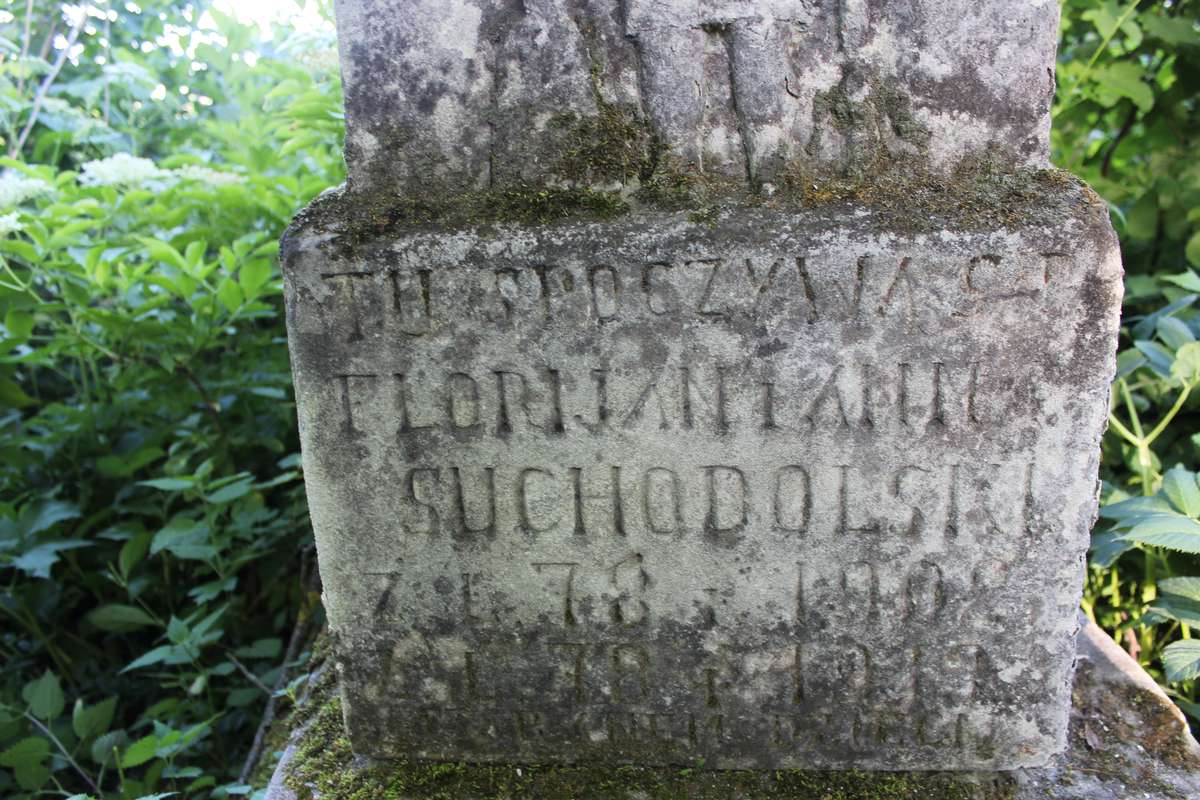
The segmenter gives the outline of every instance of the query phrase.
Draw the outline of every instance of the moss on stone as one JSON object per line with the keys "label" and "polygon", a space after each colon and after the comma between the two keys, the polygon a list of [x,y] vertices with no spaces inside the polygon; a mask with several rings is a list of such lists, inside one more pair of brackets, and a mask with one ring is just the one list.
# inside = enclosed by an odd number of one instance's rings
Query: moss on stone
{"label": "moss on stone", "polygon": [[982,157],[965,160],[947,173],[925,170],[903,160],[879,159],[870,169],[853,175],[825,173],[807,174],[801,171],[785,172],[780,181],[780,193],[787,198],[798,198],[802,207],[810,209],[830,205],[854,206],[872,212],[881,225],[898,232],[923,233],[945,228],[977,229],[987,227],[1011,229],[1048,220],[1071,209],[1081,201],[1093,204],[1101,201],[1082,183],[1065,171],[1054,169],[1014,169],[1002,167],[996,160]]}
{"label": "moss on stone", "polygon": [[332,233],[337,246],[350,250],[374,238],[423,230],[457,230],[503,224],[546,225],[560,222],[610,220],[631,214],[682,213],[690,223],[710,225],[728,210],[764,209],[820,219],[847,212],[869,214],[874,226],[908,236],[945,230],[1014,230],[1027,225],[1053,223],[1056,219],[1106,213],[1103,201],[1070,174],[1056,169],[1011,169],[985,157],[967,160],[945,173],[922,168],[919,161],[882,157],[869,168],[855,173],[811,172],[796,164],[781,170],[773,184],[757,192],[728,177],[707,175],[665,156],[646,180],[634,179],[622,189],[601,189],[584,186],[543,186],[519,185],[440,198],[397,197],[378,194],[365,195],[343,190],[322,196],[294,220],[294,226],[314,226]]}
{"label": "moss on stone", "polygon": [[1011,796],[1010,787],[953,774],[833,772],[785,770],[766,772],[705,770],[701,764],[686,768],[648,768],[628,766],[567,766],[396,761],[371,761],[354,756],[343,727],[340,703],[330,683],[308,701],[317,709],[300,731],[294,759],[287,766],[286,784],[303,800],[499,800],[534,798],[541,800],[785,800],[1003,800]]}
{"label": "moss on stone", "polygon": [[609,103],[597,97],[598,111],[597,115],[584,117],[569,113],[558,115],[550,120],[550,128],[559,132],[560,150],[552,172],[575,184],[584,185],[597,183],[620,182],[648,178],[654,171],[661,147],[649,124],[633,107]]}

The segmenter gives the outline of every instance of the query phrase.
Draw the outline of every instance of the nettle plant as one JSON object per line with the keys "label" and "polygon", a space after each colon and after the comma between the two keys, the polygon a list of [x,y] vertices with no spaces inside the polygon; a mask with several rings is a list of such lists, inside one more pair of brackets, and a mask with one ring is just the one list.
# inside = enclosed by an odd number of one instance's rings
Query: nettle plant
{"label": "nettle plant", "polygon": [[[1091,563],[1094,568],[1089,578],[1091,607],[1136,656],[1143,653],[1161,663],[1161,673],[1178,702],[1192,717],[1200,719],[1200,705],[1195,704],[1196,678],[1200,676],[1200,641],[1191,639],[1191,627],[1200,623],[1200,522],[1200,485],[1197,473],[1179,464],[1165,471],[1155,446],[1172,456],[1191,459],[1200,443],[1200,434],[1187,436],[1179,418],[1189,413],[1189,400],[1200,383],[1200,317],[1192,310],[1200,295],[1200,280],[1192,271],[1161,279],[1174,299],[1156,312],[1132,319],[1127,334],[1134,346],[1120,353],[1105,453],[1108,460],[1117,459],[1125,474],[1124,486],[1109,484],[1100,514],[1103,522],[1093,535]],[[1135,570],[1139,573],[1132,582],[1121,580]]]}

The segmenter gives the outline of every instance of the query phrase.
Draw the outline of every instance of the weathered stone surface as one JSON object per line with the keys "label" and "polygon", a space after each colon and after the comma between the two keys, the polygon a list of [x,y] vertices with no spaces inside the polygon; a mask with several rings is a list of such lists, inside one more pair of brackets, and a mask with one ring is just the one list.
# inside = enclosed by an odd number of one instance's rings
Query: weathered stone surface
{"label": "weathered stone surface", "polygon": [[[625,0],[338,0],[336,5],[347,106],[347,156],[351,188],[422,194],[504,188],[526,183],[635,184],[670,166],[767,185],[786,173],[875,170],[879,161],[901,158],[942,168],[983,152],[1016,165],[1046,165],[1058,5],[1052,0]],[[647,151],[623,163],[582,169],[576,147],[607,127],[632,137],[628,149]],[[645,138],[628,128],[646,125]]]}
{"label": "weathered stone surface", "polygon": [[1148,674],[1102,630],[1086,619],[1077,640],[1077,658],[1069,749],[1047,769],[1020,771],[1013,776],[1017,786],[1013,800],[1129,800],[1189,800],[1200,796],[1200,746],[1193,737],[1183,714]]}
{"label": "weathered stone surface", "polygon": [[947,0],[450,0],[339,0],[337,10],[347,99],[349,184],[297,219],[283,246],[288,320],[308,490],[350,735],[359,754],[456,760],[687,764],[724,768],[1006,769],[1047,764],[1065,745],[1076,618],[1122,286],[1117,249],[1103,202],[1045,166],[1057,3]]}
{"label": "weathered stone surface", "polygon": [[1044,219],[1007,228],[995,222],[932,220],[933,233],[917,233],[866,209],[731,206],[701,223],[681,211],[551,225],[411,230],[358,239],[337,214],[312,216],[288,235],[284,254],[289,328],[308,491],[351,738],[363,755],[441,759],[683,764],[699,759],[718,768],[1004,769],[1045,764],[1065,746],[1077,607],[1089,528],[1095,511],[1098,442],[1105,420],[1121,288],[1119,257],[1103,203],[1072,184],[1035,192]]}
{"label": "weathered stone surface", "polygon": [[352,757],[337,710],[336,685],[323,666],[317,668],[306,685],[305,698],[292,721],[278,724],[277,739],[286,743],[267,792],[267,800],[340,800],[351,797],[436,798],[453,797],[468,800],[532,796],[544,800],[600,798],[608,800],[829,800],[1018,800],[1190,800],[1200,796],[1200,750],[1182,715],[1151,678],[1098,627],[1085,620],[1077,640],[1077,661],[1068,750],[1046,768],[1003,773],[903,774],[842,774],[777,771],[765,774],[721,773],[701,769],[629,768],[619,772],[587,767],[565,768],[510,765],[504,767],[378,762]]}

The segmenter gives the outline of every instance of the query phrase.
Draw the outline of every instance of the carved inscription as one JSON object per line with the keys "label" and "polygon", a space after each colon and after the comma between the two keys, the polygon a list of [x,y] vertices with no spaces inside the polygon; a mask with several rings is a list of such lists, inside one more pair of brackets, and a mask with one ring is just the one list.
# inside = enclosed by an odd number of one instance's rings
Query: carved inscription
{"label": "carved inscription", "polygon": [[715,543],[740,541],[748,537],[892,537],[904,541],[983,541],[1037,528],[1033,517],[1035,465],[972,464],[910,465],[880,475],[857,466],[820,464],[656,466],[643,469],[617,465],[560,466],[426,466],[406,468],[402,478],[400,532],[409,536],[448,536],[459,539],[491,538],[505,532],[548,541],[597,537],[654,540],[700,537]]}
{"label": "carved inscription", "polygon": [[[783,750],[848,749],[859,753],[898,743],[989,757],[996,723],[975,713],[996,679],[999,661],[978,643],[950,643],[936,649],[880,647],[845,637],[823,644],[820,654],[808,659],[800,646],[763,662],[763,655],[713,655],[711,662],[690,670],[690,693],[679,695],[680,678],[670,651],[641,644],[552,640],[539,647],[515,651],[507,646],[445,655],[436,665],[423,667],[393,657],[389,682],[398,689],[380,702],[402,700],[424,710],[424,734],[435,737],[442,731],[439,722],[469,711],[496,730],[511,726],[512,733],[527,742],[567,735],[569,739],[625,743],[657,742],[687,750],[733,741],[742,730],[769,730],[769,746]],[[737,690],[730,676],[744,674],[755,661],[772,664],[759,676],[761,716],[731,715],[722,708],[721,694]],[[550,694],[539,696],[512,678],[546,672]],[[936,692],[945,711],[932,710],[920,701],[927,692]]]}
{"label": "carved inscription", "polygon": [[880,430],[913,435],[932,429],[982,430],[1015,414],[1036,414],[1039,401],[1034,376],[1015,381],[984,362],[953,363],[937,361],[924,363],[811,365],[798,376],[779,377],[771,373],[709,365],[563,370],[554,367],[428,371],[414,373],[343,373],[336,376],[344,432],[389,431],[400,437],[431,432],[504,438],[512,436],[557,436],[579,432],[597,436],[612,433],[664,432],[713,434],[762,433],[772,435],[842,435]]}
{"label": "carved inscription", "polygon": [[[639,263],[597,263],[585,265],[528,264],[477,269],[464,276],[452,265],[424,266],[416,269],[350,270],[321,274],[335,312],[353,320],[347,340],[354,343],[383,328],[408,337],[425,337],[471,308],[482,310],[482,319],[492,323],[525,322],[604,325],[616,322],[660,318],[686,319],[714,323],[781,316],[809,325],[890,321],[909,329],[936,332],[934,310],[957,316],[974,314],[983,304],[1036,299],[1053,283],[1059,254],[1047,253],[1039,259],[1016,261],[988,252],[951,263],[935,262],[921,256],[863,255],[849,260],[821,253],[750,257],[695,256]],[[954,286],[954,297],[946,297],[941,286]]]}
{"label": "carved inscription", "polygon": [[427,232],[340,255],[289,285],[304,317],[289,330],[296,351],[306,475],[326,573],[353,736],[386,757],[685,764],[701,757],[727,768],[1004,769],[1029,763],[1028,746],[1052,749],[1043,707],[1057,700],[1072,628],[1069,590],[1082,568],[1072,521],[1091,513],[1077,473],[1095,454],[1076,434],[1089,412],[1063,391],[1088,364],[1083,272],[1048,233],[1027,249],[1018,230],[963,234],[955,241],[887,234],[849,247],[832,232],[782,228],[775,238],[723,234],[694,243],[646,232],[601,240],[566,224],[540,240]]}

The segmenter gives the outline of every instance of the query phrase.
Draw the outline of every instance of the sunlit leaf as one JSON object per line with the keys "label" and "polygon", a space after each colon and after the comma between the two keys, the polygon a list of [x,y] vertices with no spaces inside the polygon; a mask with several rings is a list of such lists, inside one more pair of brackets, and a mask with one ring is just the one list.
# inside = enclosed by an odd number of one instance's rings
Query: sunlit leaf
{"label": "sunlit leaf", "polygon": [[1189,680],[1200,676],[1200,640],[1190,639],[1175,642],[1167,646],[1164,650],[1162,658],[1168,680],[1173,681]]}
{"label": "sunlit leaf", "polygon": [[1193,518],[1200,517],[1200,488],[1197,484],[1197,474],[1180,467],[1174,467],[1164,475],[1162,488],[1164,493],[1176,510]]}

